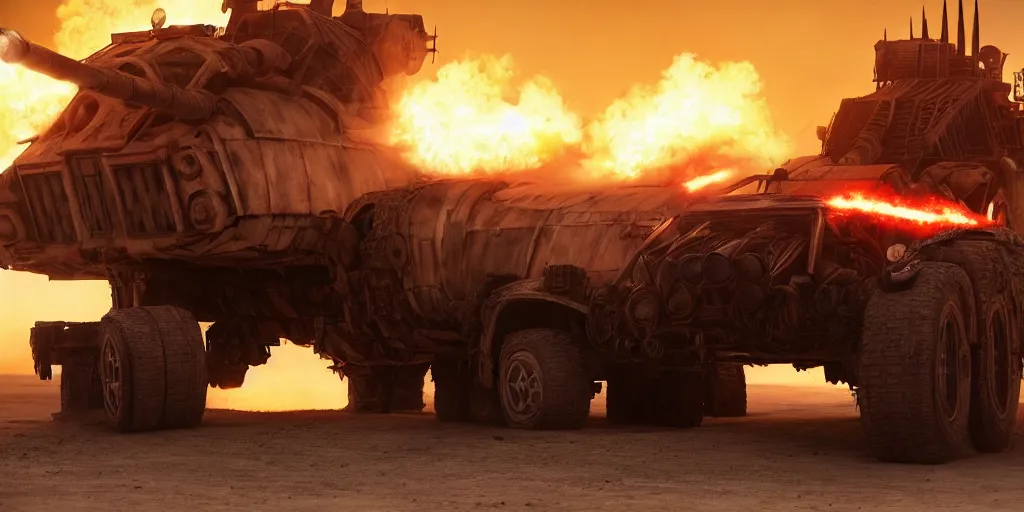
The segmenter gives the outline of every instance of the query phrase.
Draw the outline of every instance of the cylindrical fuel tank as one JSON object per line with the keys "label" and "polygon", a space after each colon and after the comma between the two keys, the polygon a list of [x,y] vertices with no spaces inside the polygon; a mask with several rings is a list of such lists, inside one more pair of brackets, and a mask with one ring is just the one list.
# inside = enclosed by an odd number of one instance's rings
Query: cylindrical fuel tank
{"label": "cylindrical fuel tank", "polygon": [[517,279],[541,278],[547,265],[571,265],[584,269],[593,283],[607,282],[618,274],[655,226],[680,211],[681,192],[675,187],[621,187],[598,190],[553,192],[544,185],[509,186],[493,181],[458,181],[431,183],[403,193],[377,195],[399,204],[374,206],[388,218],[374,218],[375,230],[387,230],[407,247],[407,256],[401,259],[406,293],[417,313],[432,318],[444,318],[454,304],[466,300],[492,276],[513,277]]}

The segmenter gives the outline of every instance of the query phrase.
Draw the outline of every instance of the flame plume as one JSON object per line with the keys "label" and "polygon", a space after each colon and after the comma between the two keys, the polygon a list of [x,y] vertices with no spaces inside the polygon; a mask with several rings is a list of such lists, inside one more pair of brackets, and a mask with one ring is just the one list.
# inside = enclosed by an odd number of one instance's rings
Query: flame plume
{"label": "flame plume", "polygon": [[962,205],[935,198],[913,199],[899,196],[894,193],[858,193],[838,194],[827,199],[825,203],[833,209],[832,215],[843,217],[865,216],[881,223],[922,233],[937,232],[946,229],[959,228],[982,227],[994,224],[986,216],[975,213]]}
{"label": "flame plume", "polygon": [[[559,161],[559,175],[579,177],[581,167],[583,178],[616,182],[666,176],[683,183],[707,175],[722,176],[723,169],[750,169],[746,174],[758,173],[782,160],[789,151],[789,141],[775,130],[767,104],[761,96],[761,79],[750,63],[727,63],[715,67],[687,54],[678,56],[655,86],[636,86],[629,94],[611,104],[603,114],[582,129],[579,117],[568,111],[562,98],[547,77],[534,77],[521,87],[518,102],[507,99],[513,75],[511,59],[490,57],[454,62],[443,67],[434,81],[421,82],[405,90],[396,102],[392,140],[404,147],[407,160],[436,175],[506,174],[532,170]],[[568,165],[560,156],[583,155]]]}
{"label": "flame plume", "polygon": [[[612,104],[589,128],[585,150],[589,157],[584,163],[593,173],[633,178],[654,170],[683,166],[698,160],[738,163],[761,170],[781,161],[789,151],[788,141],[775,130],[767,104],[761,95],[761,81],[753,65],[746,62],[726,62],[717,67],[697,60],[693,54],[684,54],[677,57],[654,87],[637,86],[628,95]],[[693,177],[709,170],[705,169],[688,175]]]}
{"label": "flame plume", "polygon": [[582,137],[580,118],[567,110],[561,97],[549,79],[540,76],[530,79],[513,94],[511,80],[514,74],[511,56],[499,58],[491,57],[451,63],[439,69],[437,81],[418,82],[403,93],[395,105],[396,118],[391,137],[393,145],[405,147],[408,160],[428,173],[444,175],[465,175],[477,172],[489,174],[534,169],[551,160],[567,147],[579,143]]}

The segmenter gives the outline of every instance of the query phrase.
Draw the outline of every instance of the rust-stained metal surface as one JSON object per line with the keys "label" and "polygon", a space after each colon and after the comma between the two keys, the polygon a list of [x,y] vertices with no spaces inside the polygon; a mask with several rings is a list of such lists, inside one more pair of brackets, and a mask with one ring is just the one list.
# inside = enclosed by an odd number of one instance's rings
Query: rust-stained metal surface
{"label": "rust-stained metal surface", "polygon": [[365,13],[355,1],[342,17],[330,18],[330,1],[311,6],[283,5],[268,11],[257,11],[254,4],[234,11],[230,30],[220,38],[209,26],[170,27],[112,36],[112,44],[81,62],[70,60],[4,31],[3,59],[78,84],[81,90],[54,125],[35,140],[0,179],[0,265],[63,279],[107,279],[112,268],[154,260],[186,261],[194,265],[240,265],[247,268],[322,263],[328,220],[364,193],[407,185],[418,175],[391,150],[374,143],[363,134],[376,125],[385,109],[381,81],[397,74],[418,72],[428,52],[427,36],[421,16]]}
{"label": "rust-stained metal surface", "polygon": [[[368,194],[352,205],[345,218],[357,228],[373,225],[361,231],[361,264],[353,268],[343,316],[355,320],[352,324],[331,326],[337,334],[320,338],[321,350],[328,353],[347,352],[348,348],[327,346],[333,342],[374,352],[384,348],[360,333],[380,330],[395,343],[415,342],[418,330],[454,330],[456,334],[479,313],[487,291],[500,282],[543,280],[547,268],[560,266],[585,269],[586,279],[598,284],[614,280],[654,228],[681,209],[682,199],[676,189],[660,187],[629,187],[621,189],[559,194],[544,193],[537,185],[509,186],[505,183],[486,180],[441,181],[401,190]],[[349,363],[366,364],[380,357],[413,357],[398,350],[391,355],[350,353]]]}

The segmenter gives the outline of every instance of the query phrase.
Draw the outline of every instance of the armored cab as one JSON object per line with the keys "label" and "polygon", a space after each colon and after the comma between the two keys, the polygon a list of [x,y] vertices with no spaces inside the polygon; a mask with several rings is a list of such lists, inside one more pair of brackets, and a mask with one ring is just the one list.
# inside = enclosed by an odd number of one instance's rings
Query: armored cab
{"label": "armored cab", "polygon": [[1024,158],[1024,116],[1021,109],[1023,74],[1015,73],[1014,86],[1004,82],[1003,69],[1007,55],[995,46],[980,46],[980,15],[976,1],[971,46],[968,54],[963,5],[960,1],[956,40],[951,42],[947,12],[944,5],[940,36],[933,40],[922,12],[922,34],[907,40],[889,40],[887,36],[875,44],[874,93],[842,100],[830,126],[818,128],[822,146],[821,154],[791,160],[783,166],[790,177],[813,176],[818,180],[834,175],[855,175],[905,194],[937,192],[951,200],[962,201],[974,211],[999,217],[1001,222],[1014,226],[1024,225],[1024,211],[1008,208],[1008,201],[1024,192],[1018,185],[1016,173]]}
{"label": "armored cab", "polygon": [[[233,11],[226,30],[204,25],[164,27],[165,12],[155,12],[151,30],[113,35],[111,44],[81,62],[61,56],[8,30],[0,30],[0,59],[77,85],[81,89],[50,128],[39,134],[0,179],[0,267],[45,274],[52,279],[97,279],[110,281],[114,308],[100,326],[44,322],[33,329],[32,344],[38,375],[49,379],[51,364],[63,364],[64,411],[103,407],[120,430],[144,430],[198,424],[207,383],[236,388],[249,364],[262,364],[280,336],[308,343],[314,316],[331,306],[324,292],[335,285],[334,269],[357,249],[340,216],[351,202],[365,193],[409,185],[418,173],[380,143],[388,105],[382,86],[392,77],[417,73],[432,49],[421,15],[364,13],[360,1],[350,0],[343,15],[332,18],[332,0],[297,6],[283,2],[261,11],[253,0],[224,2]],[[208,335],[209,359],[195,319],[217,323]],[[144,396],[168,396],[166,403],[145,402]],[[163,374],[170,365],[179,368],[156,381],[146,375]]]}

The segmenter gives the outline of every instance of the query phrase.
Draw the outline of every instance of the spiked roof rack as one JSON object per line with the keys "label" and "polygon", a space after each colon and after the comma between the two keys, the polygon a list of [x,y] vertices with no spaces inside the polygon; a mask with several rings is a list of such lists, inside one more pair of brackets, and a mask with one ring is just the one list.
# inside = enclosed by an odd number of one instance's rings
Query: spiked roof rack
{"label": "spiked roof rack", "polygon": [[[966,56],[966,40],[965,19],[963,7],[963,0],[958,0],[958,25],[957,42],[956,47],[959,55]],[[980,26],[978,0],[975,0],[975,7],[973,20],[972,43],[971,55],[977,55],[980,51]],[[948,16],[947,1],[943,1],[941,36],[940,34],[939,42],[949,43]],[[928,23],[925,9],[922,5],[922,20],[921,35],[920,39],[925,40],[930,40]],[[910,25],[909,40],[915,40],[914,31],[913,19],[911,16],[910,21]],[[886,34],[885,40],[887,40],[887,29],[884,34]]]}
{"label": "spiked roof rack", "polygon": [[887,29],[883,33],[883,40],[876,44],[875,81],[880,88],[899,79],[969,77],[1002,79],[1002,59],[1006,56],[995,47],[980,48],[980,12],[976,0],[970,54],[967,48],[963,0],[958,0],[957,44],[950,43],[948,6],[945,0],[943,4],[940,36],[937,40],[932,38],[925,7],[922,7],[920,38],[916,36],[911,16],[909,39],[899,40],[889,40]]}

